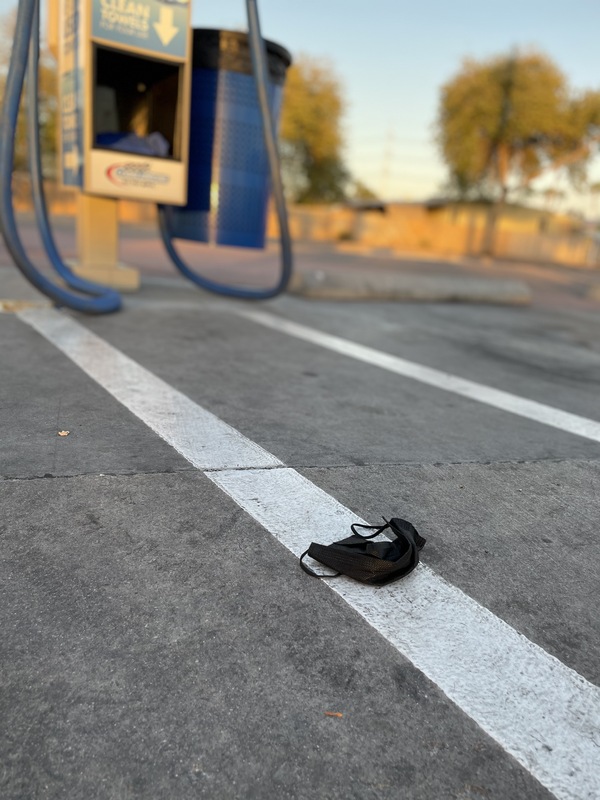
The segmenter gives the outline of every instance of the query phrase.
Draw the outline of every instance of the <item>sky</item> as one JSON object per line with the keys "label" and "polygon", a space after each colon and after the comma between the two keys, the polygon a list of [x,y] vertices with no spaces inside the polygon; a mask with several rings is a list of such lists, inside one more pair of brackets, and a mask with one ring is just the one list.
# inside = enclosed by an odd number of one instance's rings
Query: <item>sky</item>
{"label": "sky", "polygon": [[[551,57],[566,75],[573,89],[600,88],[600,3],[596,0],[412,0],[258,0],[263,35],[285,46],[294,55],[304,54],[328,60],[342,87],[347,108],[344,120],[345,160],[352,173],[386,199],[422,200],[439,194],[447,175],[434,141],[434,128],[441,85],[457,72],[464,57],[484,58],[518,48],[534,47]],[[191,0],[193,27],[246,28],[245,0]],[[555,173],[541,183],[559,189],[566,189],[565,177]],[[570,196],[564,202],[585,211],[590,198]],[[0,0],[0,14],[15,6],[14,0]],[[592,178],[600,181],[600,163],[592,168]]]}
{"label": "sky", "polygon": [[[345,117],[346,159],[352,173],[387,199],[420,200],[439,194],[447,175],[434,141],[434,128],[441,86],[457,71],[464,56],[483,58],[519,47],[535,47],[550,56],[565,73],[573,89],[600,88],[600,2],[594,0],[474,0],[329,0],[258,0],[263,34],[287,47],[294,54],[305,54],[329,60],[343,87],[348,110]],[[194,26],[245,28],[245,3],[241,0],[197,1],[193,6]],[[565,190],[565,176],[553,175],[544,184]],[[567,203],[585,208],[585,198],[566,198]],[[600,181],[600,167],[595,165],[593,171]]]}

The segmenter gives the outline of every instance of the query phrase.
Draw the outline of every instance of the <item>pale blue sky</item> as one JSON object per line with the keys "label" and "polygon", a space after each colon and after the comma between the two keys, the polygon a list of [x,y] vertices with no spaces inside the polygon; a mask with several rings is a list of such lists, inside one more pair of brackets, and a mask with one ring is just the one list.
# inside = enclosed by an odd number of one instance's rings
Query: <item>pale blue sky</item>
{"label": "pale blue sky", "polygon": [[[294,54],[304,53],[329,59],[344,88],[347,105],[345,121],[347,161],[352,171],[375,189],[397,199],[420,199],[434,194],[446,175],[431,138],[441,84],[458,68],[464,56],[484,57],[509,50],[514,46],[539,48],[556,61],[575,88],[600,88],[600,3],[596,0],[423,0],[409,3],[402,0],[258,0],[264,35],[283,44]],[[193,25],[199,27],[246,28],[244,0],[192,0]],[[13,0],[0,0],[0,13],[14,6]],[[561,179],[551,178],[560,187]]]}
{"label": "pale blue sky", "polygon": [[[420,199],[434,194],[446,176],[432,139],[440,87],[459,66],[463,56],[484,57],[509,50],[514,46],[540,48],[557,62],[575,88],[600,88],[600,4],[595,0],[422,0],[408,3],[401,0],[308,0],[296,3],[285,0],[259,0],[264,35],[285,45],[293,52],[329,57],[345,88],[348,109],[346,117],[347,159],[352,170],[366,182],[389,197]],[[223,0],[213,3],[198,2],[193,12],[194,25],[244,26],[244,3],[239,0]],[[562,180],[552,177],[562,187]]]}
{"label": "pale blue sky", "polygon": [[[534,46],[550,55],[567,75],[572,85],[578,88],[600,87],[600,3],[596,0],[420,0],[411,3],[399,0],[303,0],[295,3],[288,0],[259,0],[264,35],[286,45],[292,52],[329,57],[344,87],[348,108],[346,119],[347,159],[352,170],[367,183],[392,198],[419,199],[434,194],[446,175],[431,138],[441,84],[458,68],[463,56],[485,57],[518,46]],[[204,0],[195,4],[192,17],[196,26],[242,27],[246,23],[243,0],[221,0],[211,3]]]}

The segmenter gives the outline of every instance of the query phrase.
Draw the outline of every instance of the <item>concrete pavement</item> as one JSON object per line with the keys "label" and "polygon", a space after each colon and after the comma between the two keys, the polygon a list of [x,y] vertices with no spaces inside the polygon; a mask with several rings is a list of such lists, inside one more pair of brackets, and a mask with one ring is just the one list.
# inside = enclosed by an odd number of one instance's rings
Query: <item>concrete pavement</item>
{"label": "concrete pavement", "polygon": [[[257,323],[241,313],[256,308],[280,320],[529,401],[599,424],[600,328],[592,300],[570,293],[571,286],[534,277],[532,306],[385,302],[317,303],[290,295],[258,306],[214,300],[153,266],[158,243],[138,238],[123,243],[147,267],[141,293],[126,297],[123,313],[90,319],[61,312],[71,345],[81,331],[80,365],[32,325],[48,312],[0,313],[0,406],[2,638],[0,793],[3,798],[424,798],[593,798],[596,763],[575,761],[583,751],[600,681],[597,613],[599,552],[597,539],[599,442],[383,368]],[[428,540],[414,581],[369,595],[366,617],[345,597],[301,572],[284,536],[301,528],[294,497],[285,499],[278,533],[267,518],[282,500],[274,493],[267,504],[256,481],[275,481],[290,470],[356,517],[375,522],[384,514],[407,517]],[[463,603],[475,605],[496,633],[482,647],[513,631],[533,660],[501,663],[500,655],[469,673],[462,643]],[[214,429],[249,441],[281,463],[279,468],[193,466],[183,449],[212,441]],[[569,694],[564,719],[529,729],[526,721],[564,678],[574,674],[586,703]],[[424,622],[431,597],[418,592],[429,572],[455,593],[457,614]],[[40,301],[11,268],[0,268],[0,298]],[[105,352],[124,356],[123,377],[137,374],[124,399],[116,362],[102,367]],[[208,268],[230,275],[244,267],[227,252]],[[193,431],[179,396],[210,415]],[[306,540],[330,541],[334,527],[308,526]],[[144,416],[151,406],[169,432],[158,435]],[[311,253],[309,259],[341,269],[339,255]],[[444,649],[450,629],[457,642],[451,658],[434,659]],[[541,681],[537,666],[547,657],[555,672]],[[257,280],[265,275],[257,253],[248,257]],[[409,635],[409,609],[423,628]],[[499,727],[489,721],[498,708],[506,715]],[[233,484],[242,479],[248,488],[243,501]],[[429,631],[432,645],[410,638]],[[382,614],[384,629],[368,616]],[[395,644],[395,630],[409,639]]]}

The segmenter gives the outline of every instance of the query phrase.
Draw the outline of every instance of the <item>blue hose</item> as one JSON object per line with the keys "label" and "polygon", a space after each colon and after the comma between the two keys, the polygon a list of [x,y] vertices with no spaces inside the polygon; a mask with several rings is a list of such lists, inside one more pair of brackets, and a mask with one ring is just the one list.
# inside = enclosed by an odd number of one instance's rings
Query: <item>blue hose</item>
{"label": "blue hose", "polygon": [[29,145],[28,152],[34,206],[39,232],[46,252],[52,266],[67,285],[76,290],[95,296],[111,295],[115,303],[119,301],[118,293],[114,290],[86,280],[75,274],[64,262],[58,251],[50,226],[44,192],[39,130],[40,126],[38,102],[39,80],[39,0],[36,1],[31,33],[27,73],[27,112]]}
{"label": "blue hose", "polygon": [[[7,248],[17,266],[26,278],[40,291],[58,305],[91,314],[101,314],[117,311],[121,305],[121,297],[114,290],[91,284],[75,276],[63,262],[58,253],[51,236],[41,192],[34,200],[38,222],[42,219],[40,231],[51,262],[64,280],[80,291],[97,296],[89,298],[76,295],[46,278],[29,259],[22,243],[15,220],[11,180],[13,170],[15,133],[28,59],[28,50],[33,39],[37,44],[39,37],[39,0],[19,0],[13,46],[0,118],[0,229]],[[31,162],[37,173],[31,178],[34,184],[41,182],[41,168],[37,171],[39,164],[39,141],[37,155],[32,155]],[[37,54],[31,63],[29,77],[37,85],[37,78],[32,79],[33,73],[37,73]],[[32,106],[37,108],[37,96]],[[34,47],[37,53],[40,47]]]}
{"label": "blue hose", "polygon": [[190,280],[203,289],[230,297],[255,300],[270,299],[282,293],[288,286],[293,266],[292,247],[283,188],[276,134],[269,103],[268,88],[267,53],[260,28],[260,24],[256,0],[246,0],[250,49],[263,125],[263,130],[269,165],[274,200],[279,224],[281,252],[281,267],[280,278],[275,286],[265,289],[254,289],[231,286],[214,281],[200,275],[190,268],[179,255],[173,243],[164,206],[159,206],[159,221],[161,236],[168,254],[179,271]]}

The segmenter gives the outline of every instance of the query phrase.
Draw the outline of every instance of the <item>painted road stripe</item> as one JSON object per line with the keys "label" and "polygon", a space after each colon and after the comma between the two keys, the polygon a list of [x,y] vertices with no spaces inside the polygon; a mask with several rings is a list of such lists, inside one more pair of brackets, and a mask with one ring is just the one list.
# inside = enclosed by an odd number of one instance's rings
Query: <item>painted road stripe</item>
{"label": "painted road stripe", "polygon": [[343,355],[432,386],[476,401],[600,443],[600,423],[565,411],[469,380],[458,377],[446,372],[424,366],[342,338],[313,329],[309,327],[277,316],[267,312],[242,308],[233,310],[237,315],[274,330],[311,343]]}
{"label": "painted road stripe", "polygon": [[[560,800],[591,800],[598,797],[598,776],[600,772],[600,690],[421,563],[417,571],[403,581],[376,590],[343,578],[331,583],[330,588],[339,595],[539,781]],[[349,524],[361,519],[311,482],[180,393],[66,315],[50,310],[26,310],[18,314],[196,466],[208,477],[297,556],[314,540],[327,542],[347,535]]]}
{"label": "painted road stripe", "polygon": [[214,469],[282,466],[282,462],[211,413],[197,405],[186,396],[155,376],[70,318],[51,309],[43,310],[28,309],[16,314],[51,342],[115,398],[144,422],[198,469]]}

